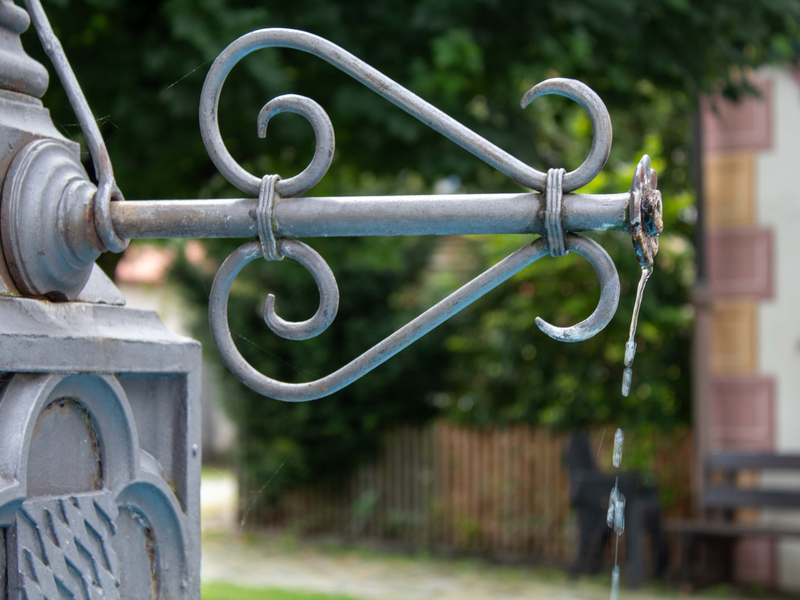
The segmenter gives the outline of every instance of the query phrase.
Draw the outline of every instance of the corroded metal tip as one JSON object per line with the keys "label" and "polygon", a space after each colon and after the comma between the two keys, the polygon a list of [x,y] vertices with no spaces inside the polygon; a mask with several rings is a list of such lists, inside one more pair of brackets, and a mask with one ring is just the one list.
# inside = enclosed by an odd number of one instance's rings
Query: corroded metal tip
{"label": "corroded metal tip", "polygon": [[653,265],[654,258],[658,251],[658,236],[663,232],[663,210],[661,193],[657,188],[657,173],[651,166],[649,155],[644,155],[637,166],[631,186],[630,217],[630,231],[639,264],[643,267]]}

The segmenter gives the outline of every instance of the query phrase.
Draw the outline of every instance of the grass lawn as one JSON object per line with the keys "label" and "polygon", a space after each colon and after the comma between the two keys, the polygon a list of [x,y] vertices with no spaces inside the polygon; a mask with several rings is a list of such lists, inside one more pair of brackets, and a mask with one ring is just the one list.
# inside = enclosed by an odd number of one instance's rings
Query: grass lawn
{"label": "grass lawn", "polygon": [[211,583],[202,585],[201,600],[357,600],[351,597],[299,591],[265,588],[259,589],[245,588],[223,583]]}

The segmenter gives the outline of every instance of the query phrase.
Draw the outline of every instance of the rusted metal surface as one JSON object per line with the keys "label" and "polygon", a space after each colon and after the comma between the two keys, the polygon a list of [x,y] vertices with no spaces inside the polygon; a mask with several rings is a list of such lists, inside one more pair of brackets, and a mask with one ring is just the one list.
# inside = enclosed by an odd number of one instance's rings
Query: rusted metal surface
{"label": "rusted metal surface", "polygon": [[630,225],[634,248],[639,262],[642,267],[651,266],[658,251],[658,237],[663,230],[663,213],[661,193],[657,188],[657,172],[652,169],[649,156],[645,156],[638,165],[634,175],[631,190]]}
{"label": "rusted metal surface", "polygon": [[[28,491],[31,496],[50,496],[67,494],[77,492],[101,490],[103,486],[102,457],[102,448],[92,416],[80,402],[70,398],[59,398],[49,404],[41,413],[35,423],[28,456],[29,466]],[[70,481],[65,481],[60,475],[59,470],[70,473]],[[63,442],[57,445],[52,443],[54,439],[59,439]],[[68,434],[64,429],[72,429]]]}

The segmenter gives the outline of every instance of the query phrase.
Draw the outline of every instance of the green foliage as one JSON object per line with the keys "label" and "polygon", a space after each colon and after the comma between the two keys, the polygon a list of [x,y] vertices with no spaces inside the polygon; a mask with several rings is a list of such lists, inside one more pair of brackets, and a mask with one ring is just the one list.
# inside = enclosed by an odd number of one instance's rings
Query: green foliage
{"label": "green foliage", "polygon": [[[612,420],[629,427],[648,422],[668,426],[689,420],[689,288],[693,277],[690,125],[698,94],[719,86],[733,96],[746,90],[743,74],[762,63],[790,61],[796,55],[800,6],[795,0],[538,0],[346,0],[302,0],[254,4],[232,0],[52,0],[45,5],[106,136],[120,187],[129,199],[241,196],[216,172],[203,147],[197,124],[197,107],[204,74],[216,54],[239,35],[256,28],[278,26],[302,28],[335,41],[530,165],[576,167],[588,152],[592,131],[583,111],[563,98],[542,98],[522,112],[517,104],[525,91],[546,77],[565,76],[583,80],[599,93],[610,108],[616,138],[609,164],[590,190],[618,192],[628,188],[635,163],[646,150],[660,172],[668,228],[643,307],[633,396],[625,401],[619,394],[622,355],[638,272],[625,234],[597,235],[619,265],[623,288],[621,308],[609,329],[587,343],[568,345],[547,340],[532,324],[537,313],[557,324],[570,324],[589,315],[598,295],[594,275],[580,258],[544,259],[356,384],[321,402],[293,405],[262,399],[225,374],[226,400],[241,430],[244,476],[256,490],[275,475],[262,499],[289,485],[337,477],[375,450],[382,431],[401,422],[426,420],[444,410],[455,418],[477,423],[525,421],[565,427]],[[430,193],[439,179],[456,176],[462,191],[517,191],[517,185],[317,58],[297,52],[270,50],[248,55],[229,77],[219,106],[222,131],[232,155],[253,173],[297,174],[308,162],[315,146],[310,126],[295,115],[277,117],[265,142],[255,137],[255,116],[266,101],[287,91],[312,96],[329,112],[336,130],[337,150],[331,170],[311,194]],[[443,242],[431,239],[311,240],[336,273],[343,299],[336,323],[321,337],[299,343],[276,339],[260,320],[259,305],[268,291],[276,293],[278,313],[289,319],[307,318],[316,309],[317,293],[309,275],[292,262],[248,267],[234,286],[229,317],[243,355],[259,370],[282,379],[301,382],[329,373],[374,344],[462,281],[529,240],[492,237],[467,240],[459,270],[448,277],[431,268],[430,257]],[[240,242],[208,241],[208,257],[198,265],[180,260],[173,277],[197,308],[197,332],[214,358],[204,323],[208,289],[216,267]],[[61,88],[54,82],[45,100],[65,134],[81,138]],[[25,47],[46,63],[31,32]]]}

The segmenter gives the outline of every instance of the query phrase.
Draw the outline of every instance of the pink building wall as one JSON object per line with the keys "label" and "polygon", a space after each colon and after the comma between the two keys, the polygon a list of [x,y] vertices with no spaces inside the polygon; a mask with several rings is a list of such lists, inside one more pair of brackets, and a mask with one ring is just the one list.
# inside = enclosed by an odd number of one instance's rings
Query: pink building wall
{"label": "pink building wall", "polygon": [[[764,70],[753,77],[761,98],[749,98],[738,104],[707,97],[701,107],[704,235],[702,240],[707,279],[699,285],[696,296],[695,387],[695,424],[698,455],[717,450],[744,450],[800,453],[800,419],[800,385],[800,319],[792,316],[800,313],[800,273],[794,265],[800,261],[800,118],[800,77],[791,71]],[[756,538],[739,540],[734,553],[734,573],[740,582],[772,585],[797,590],[800,585],[800,543]],[[740,510],[739,520],[765,520],[772,515]],[[694,484],[700,485],[703,477],[698,473]],[[759,480],[746,482],[758,486]]]}

